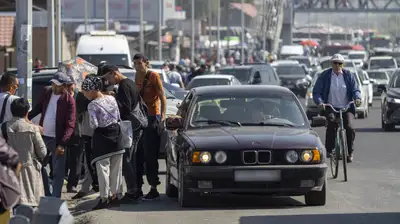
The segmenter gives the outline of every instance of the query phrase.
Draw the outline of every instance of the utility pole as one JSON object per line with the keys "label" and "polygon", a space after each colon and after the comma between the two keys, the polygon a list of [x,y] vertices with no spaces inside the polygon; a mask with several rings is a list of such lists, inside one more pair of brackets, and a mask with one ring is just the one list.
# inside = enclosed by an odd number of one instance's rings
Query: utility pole
{"label": "utility pole", "polygon": [[58,65],[62,60],[62,32],[61,13],[61,0],[56,0],[56,39],[57,37],[56,47],[57,51],[56,52],[56,64]]}
{"label": "utility pole", "polygon": [[108,0],[104,0],[104,24],[105,22],[104,26],[106,31],[110,30],[109,29],[109,4]]}
{"label": "utility pole", "polygon": [[191,0],[191,62],[194,63],[195,53],[195,0]]}
{"label": "utility pole", "polygon": [[48,20],[47,29],[47,37],[48,41],[47,48],[47,56],[48,54],[47,61],[47,66],[51,67],[55,67],[55,23],[54,4],[54,0],[47,0],[47,22]]}
{"label": "utility pole", "polygon": [[158,30],[158,58],[161,62],[162,58],[162,24],[163,26],[162,17],[162,12],[163,0],[159,0],[159,13]]}
{"label": "utility pole", "polygon": [[85,34],[89,33],[88,32],[88,0],[84,0],[84,9],[85,13],[84,11],[85,15],[84,19],[85,21],[84,20],[85,25]]}
{"label": "utility pole", "polygon": [[220,17],[221,11],[221,3],[220,1],[222,0],[217,0],[218,4],[217,15],[217,62],[220,63],[220,47],[221,49],[220,40],[220,19],[221,15]]}
{"label": "utility pole", "polygon": [[19,77],[23,78],[24,82],[19,84],[22,91],[17,95],[26,99],[32,104],[32,0],[25,0],[23,1],[16,1],[16,34],[17,56],[17,69]]}
{"label": "utility pole", "polygon": [[245,20],[244,9],[243,11],[244,7],[244,0],[241,0],[241,9],[242,7],[241,14],[241,62],[243,65],[245,57],[244,56],[244,51],[245,35]]}
{"label": "utility pole", "polygon": [[143,55],[144,53],[144,49],[145,51],[144,46],[144,15],[143,0],[140,0],[140,51]]}

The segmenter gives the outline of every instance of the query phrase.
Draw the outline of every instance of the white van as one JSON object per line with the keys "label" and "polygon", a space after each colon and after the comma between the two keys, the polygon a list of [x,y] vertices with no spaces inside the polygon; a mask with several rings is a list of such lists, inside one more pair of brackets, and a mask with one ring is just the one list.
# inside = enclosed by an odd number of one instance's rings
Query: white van
{"label": "white van", "polygon": [[124,65],[132,67],[132,60],[129,46],[127,38],[123,35],[116,34],[116,31],[93,31],[88,34],[82,35],[79,39],[76,52],[76,55],[80,57],[94,65],[100,64],[100,62],[105,61],[110,64],[119,65]]}
{"label": "white van", "polygon": [[283,45],[280,50],[280,54],[279,55],[282,60],[287,58],[291,56],[303,56],[304,54],[304,47],[301,45]]}

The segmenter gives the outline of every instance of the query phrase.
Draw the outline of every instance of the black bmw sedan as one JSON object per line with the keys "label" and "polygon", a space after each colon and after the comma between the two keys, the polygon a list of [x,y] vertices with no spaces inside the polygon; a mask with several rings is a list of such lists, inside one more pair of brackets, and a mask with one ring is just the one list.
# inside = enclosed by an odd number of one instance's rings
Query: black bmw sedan
{"label": "black bmw sedan", "polygon": [[397,70],[390,79],[387,85],[382,84],[378,86],[378,91],[382,92],[381,99],[381,126],[384,131],[390,131],[394,129],[396,125],[400,125],[400,70]]}
{"label": "black bmw sedan", "polygon": [[[318,135],[313,131],[297,97],[288,88],[277,86],[244,86],[235,86],[201,87],[192,89],[187,95],[180,106],[176,117],[167,117],[166,126],[172,134],[170,143],[166,150],[166,194],[170,197],[178,197],[179,205],[183,207],[198,205],[203,194],[225,193],[254,194],[289,196],[305,195],[306,204],[314,206],[325,205],[326,201],[326,151]],[[325,126],[325,120],[313,119],[313,126]]]}

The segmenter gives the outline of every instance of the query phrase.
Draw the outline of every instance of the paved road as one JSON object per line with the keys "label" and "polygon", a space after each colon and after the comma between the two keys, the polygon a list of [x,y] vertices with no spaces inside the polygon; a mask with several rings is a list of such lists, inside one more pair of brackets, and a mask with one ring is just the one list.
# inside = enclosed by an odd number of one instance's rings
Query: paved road
{"label": "paved road", "polygon": [[[122,224],[126,223],[133,224],[156,224],[160,223],[171,224],[212,224],[216,223],[233,224],[254,224],[277,223],[286,224],[290,223],[303,224],[311,222],[329,224],[374,224],[378,223],[387,224],[400,223],[400,161],[400,137],[399,132],[393,132],[385,133],[380,130],[380,116],[379,101],[375,101],[375,108],[371,109],[370,116],[366,119],[355,120],[355,125],[357,132],[355,147],[355,160],[349,167],[349,182],[344,183],[341,176],[336,180],[329,179],[328,184],[328,194],[327,205],[323,207],[305,207],[303,197],[286,198],[252,197],[231,196],[207,198],[205,200],[206,207],[195,209],[181,209],[175,201],[163,195],[161,201],[151,202],[146,202],[136,205],[124,205],[117,209],[91,212],[80,211],[84,214],[76,214],[81,223],[111,224],[115,223]],[[94,205],[95,200],[83,202],[77,207],[81,209],[89,208]],[[324,129],[318,128],[318,132],[324,142]],[[160,186],[160,191],[164,193],[164,184]],[[163,170],[166,164],[161,164]],[[164,174],[160,177],[164,180]]]}

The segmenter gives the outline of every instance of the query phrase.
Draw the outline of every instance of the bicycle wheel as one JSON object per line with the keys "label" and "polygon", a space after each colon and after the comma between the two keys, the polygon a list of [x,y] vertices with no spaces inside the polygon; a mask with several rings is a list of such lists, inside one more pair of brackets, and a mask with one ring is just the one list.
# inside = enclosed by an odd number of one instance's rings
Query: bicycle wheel
{"label": "bicycle wheel", "polygon": [[336,179],[338,175],[339,164],[340,152],[339,135],[338,133],[335,140],[335,148],[332,152],[330,159],[330,163],[331,171],[333,179]]}
{"label": "bicycle wheel", "polygon": [[347,158],[348,152],[347,145],[346,130],[341,130],[341,150],[343,151],[341,151],[343,163],[344,179],[344,181],[346,181],[348,180],[347,167]]}

